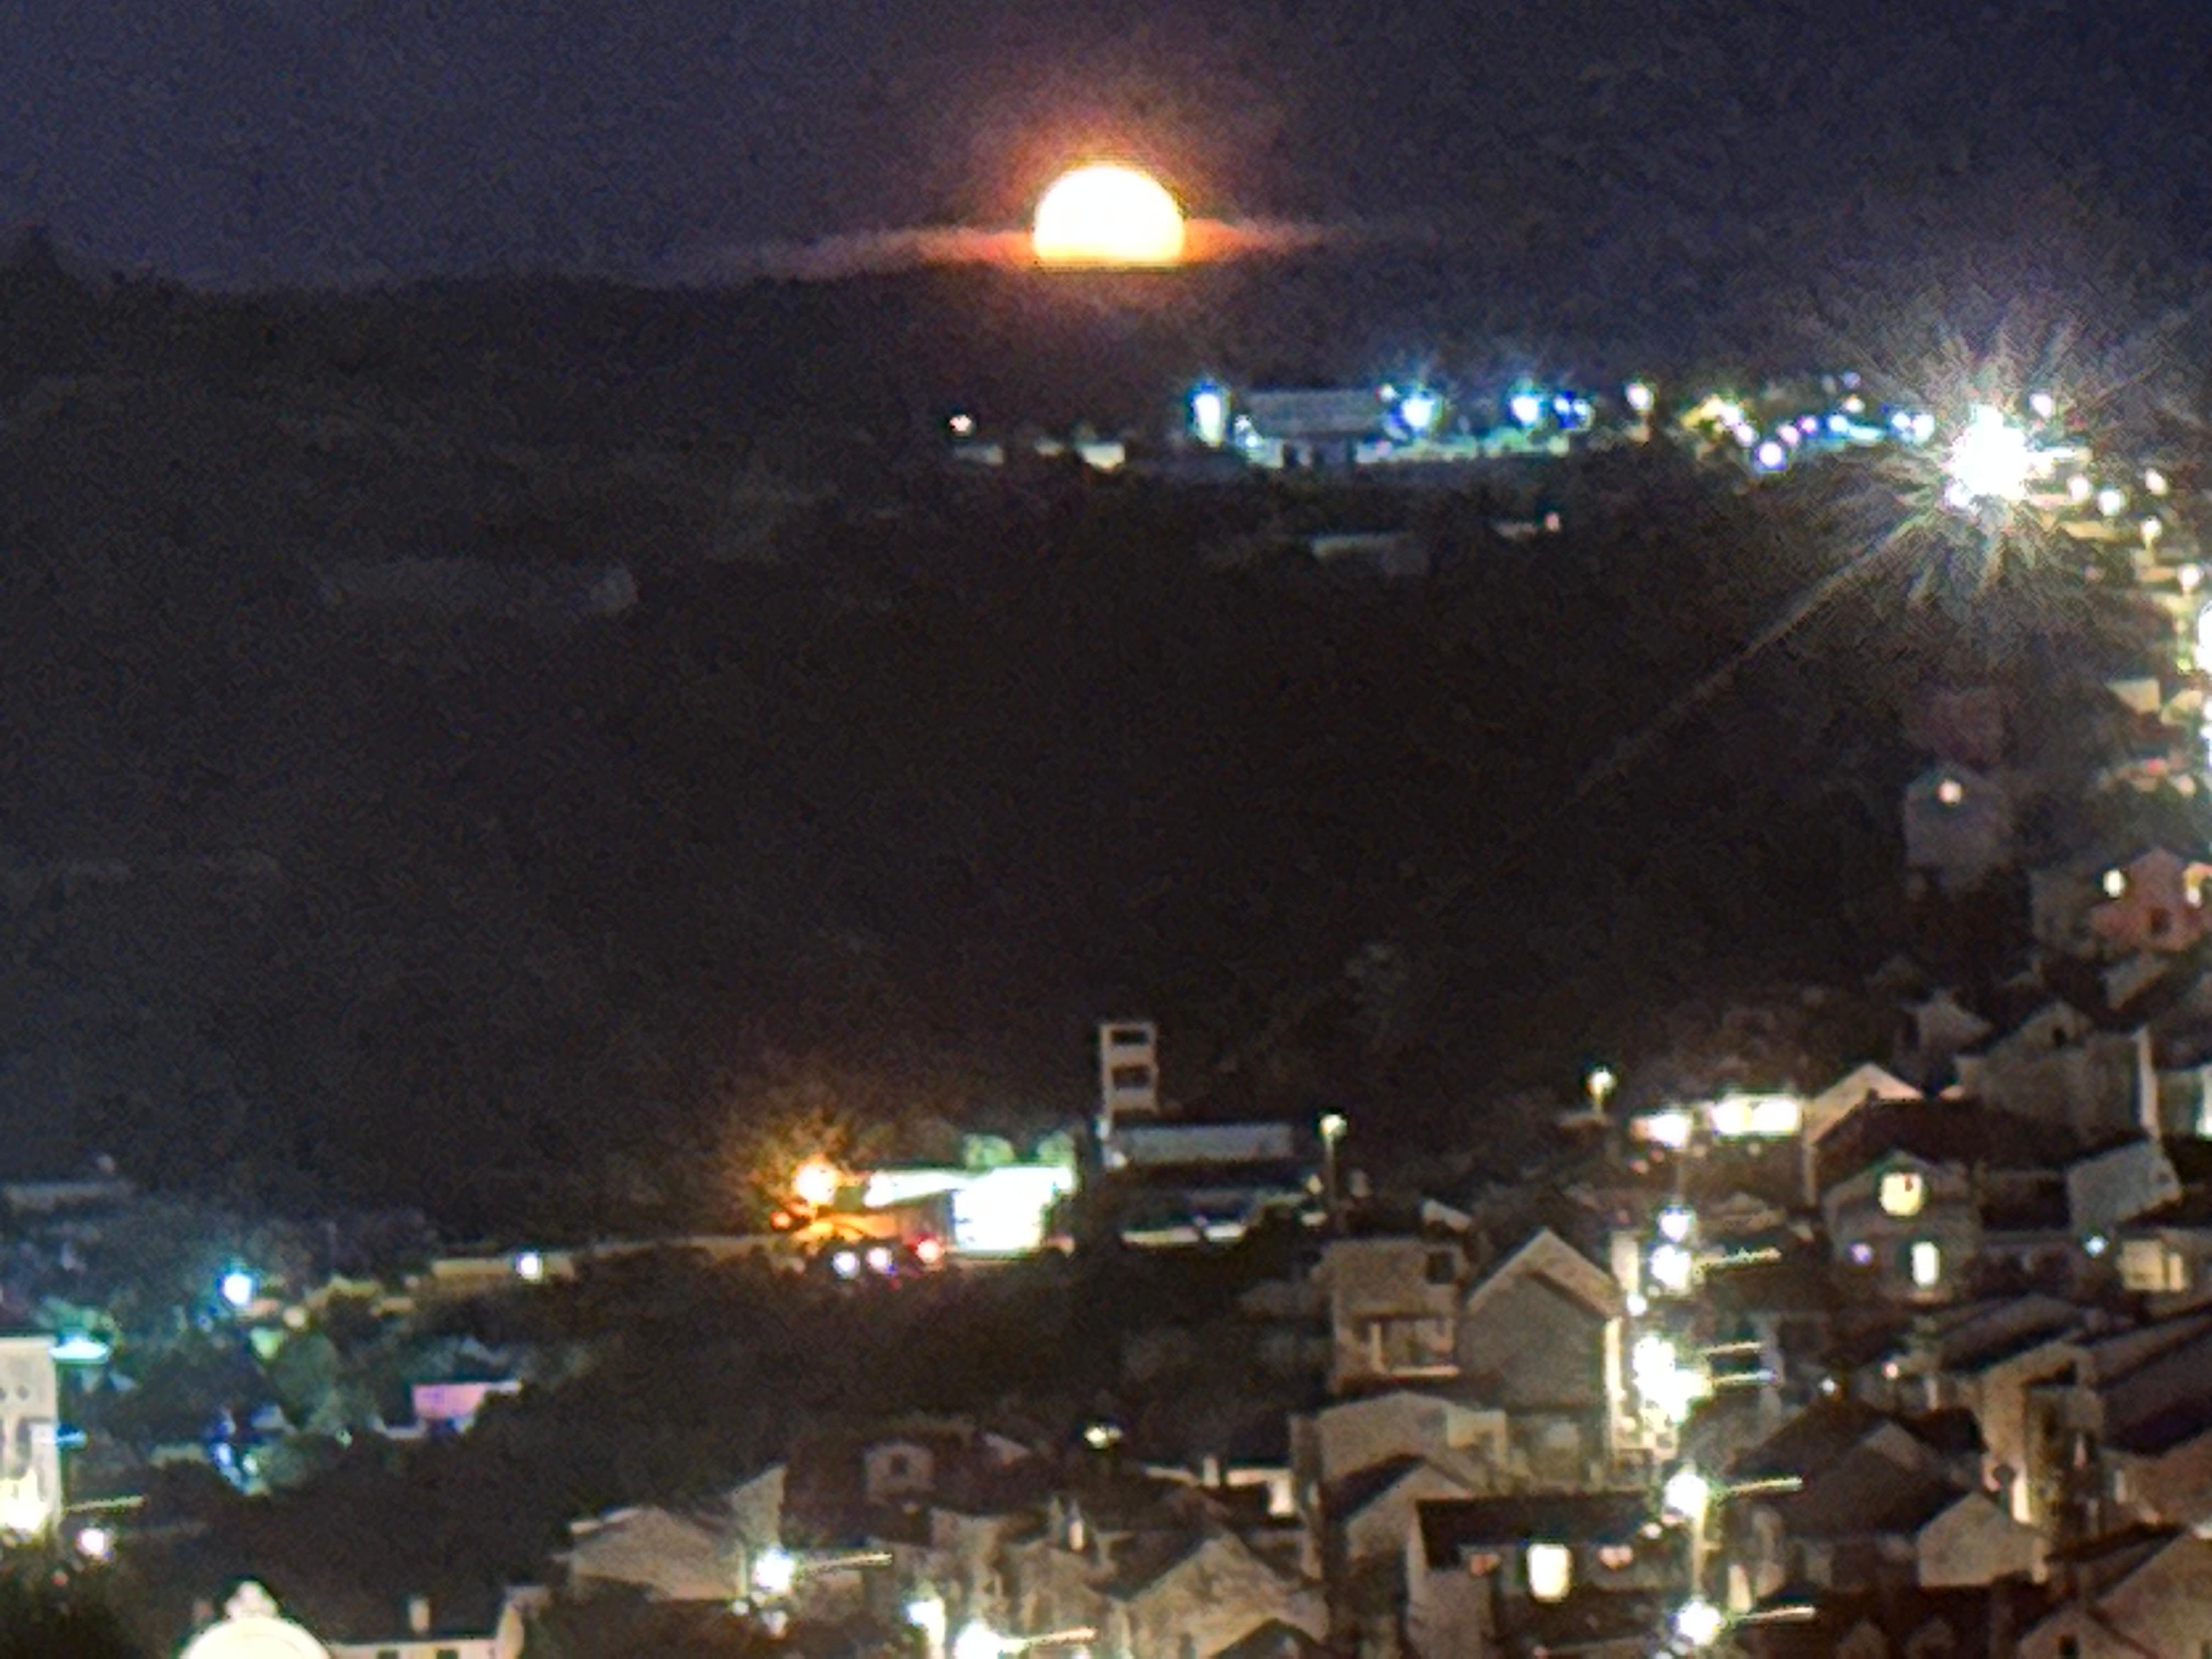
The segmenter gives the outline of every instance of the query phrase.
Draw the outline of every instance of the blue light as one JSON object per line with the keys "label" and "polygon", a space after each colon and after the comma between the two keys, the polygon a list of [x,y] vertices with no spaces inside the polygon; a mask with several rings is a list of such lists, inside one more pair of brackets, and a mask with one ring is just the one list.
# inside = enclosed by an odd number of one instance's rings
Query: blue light
{"label": "blue light", "polygon": [[1425,435],[1433,428],[1442,411],[1442,400],[1435,393],[1425,391],[1417,391],[1407,395],[1399,405],[1399,417],[1408,431],[1417,435]]}
{"label": "blue light", "polygon": [[1827,429],[1832,434],[1842,435],[1849,430],[1850,424],[1849,417],[1840,413],[1828,415],[1826,423]]}

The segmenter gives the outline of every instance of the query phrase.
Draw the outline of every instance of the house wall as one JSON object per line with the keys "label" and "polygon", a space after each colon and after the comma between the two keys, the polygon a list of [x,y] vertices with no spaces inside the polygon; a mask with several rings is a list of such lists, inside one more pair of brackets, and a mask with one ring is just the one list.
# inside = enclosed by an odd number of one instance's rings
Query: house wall
{"label": "house wall", "polygon": [[1492,1579],[1455,1566],[1433,1570],[1426,1565],[1417,1529],[1412,1540],[1405,1626],[1407,1645],[1416,1659],[1477,1659],[1496,1650],[1495,1597]]}
{"label": "house wall", "polygon": [[1530,1277],[1499,1288],[1476,1316],[1462,1322],[1456,1352],[1463,1388],[1483,1404],[1513,1413],[1552,1411],[1604,1413],[1607,1401],[1604,1360],[1607,1318],[1541,1279]]}

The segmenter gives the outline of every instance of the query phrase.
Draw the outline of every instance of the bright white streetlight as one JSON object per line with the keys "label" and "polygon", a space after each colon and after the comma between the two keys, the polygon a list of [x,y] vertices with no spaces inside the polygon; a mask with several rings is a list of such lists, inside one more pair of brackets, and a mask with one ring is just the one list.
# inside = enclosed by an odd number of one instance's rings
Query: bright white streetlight
{"label": "bright white streetlight", "polygon": [[1694,1228],[1696,1217],[1693,1211],[1682,1205],[1669,1205],[1660,1212],[1657,1218],[1657,1228],[1662,1237],[1676,1244],[1684,1243],[1690,1237]]}
{"label": "bright white streetlight", "polygon": [[1007,1647],[1000,1634],[981,1620],[971,1620],[963,1626],[952,1643],[951,1659],[1000,1659]]}
{"label": "bright white streetlight", "polygon": [[244,1310],[255,1300],[258,1285],[253,1275],[242,1268],[234,1267],[224,1272],[218,1281],[218,1291],[223,1302],[235,1310]]}
{"label": "bright white streetlight", "polygon": [[1425,390],[1416,390],[1405,397],[1399,405],[1399,416],[1407,430],[1417,435],[1425,435],[1434,426],[1442,412],[1442,400],[1436,393]]}
{"label": "bright white streetlight", "polygon": [[1533,427],[1542,418],[1545,404],[1541,395],[1533,391],[1522,391],[1512,394],[1508,402],[1508,411],[1516,422],[1523,427]]}
{"label": "bright white streetlight", "polygon": [[1945,500],[1954,507],[1967,508],[1988,502],[2015,502],[2023,498],[2037,467],[2036,454],[2027,433],[2006,420],[1999,411],[1984,404],[1972,408],[1966,428],[1952,443],[1945,465],[1948,478]]}
{"label": "bright white streetlight", "polygon": [[2154,496],[2165,496],[2168,493],[2170,486],[2166,477],[2156,468],[2147,469],[2143,475],[2143,482],[2146,490]]}
{"label": "bright white streetlight", "polygon": [[1655,392],[1649,384],[1638,381],[1628,384],[1625,389],[1625,398],[1629,408],[1640,416],[1649,414],[1655,405]]}
{"label": "bright white streetlight", "polygon": [[1652,1281],[1662,1289],[1676,1295],[1686,1291],[1694,1276],[1695,1264],[1690,1252],[1680,1244],[1666,1242],[1651,1251],[1649,1266]]}
{"label": "bright white streetlight", "polygon": [[2054,417],[2057,407],[2056,399],[2050,392],[2039,391],[2031,394],[2028,402],[2031,411],[2039,421],[2049,421]]}
{"label": "bright white streetlight", "polygon": [[795,1584],[798,1574],[798,1562],[789,1552],[780,1547],[772,1547],[761,1554],[753,1563],[750,1576],[750,1589],[757,1597],[775,1598],[789,1595]]}
{"label": "bright white streetlight", "polygon": [[1694,1597],[1677,1610],[1673,1621],[1676,1635],[1693,1649],[1704,1649],[1711,1646],[1718,1638],[1726,1623],[1725,1614],[1711,1602],[1700,1596]]}
{"label": "bright white streetlight", "polygon": [[83,1527],[76,1534],[76,1548],[87,1560],[104,1564],[112,1559],[115,1547],[114,1535],[108,1528],[94,1524]]}
{"label": "bright white streetlight", "polygon": [[1692,1466],[1685,1465],[1668,1477],[1662,1488],[1662,1501],[1666,1510],[1693,1522],[1701,1520],[1710,1503],[1712,1494],[1711,1484]]}
{"label": "bright white streetlight", "polygon": [[2109,486],[2096,492],[2096,504],[2100,514],[2107,518],[2116,517],[2125,508],[2127,499],[2125,492],[2118,488]]}
{"label": "bright white streetlight", "polygon": [[908,1601],[904,1610],[908,1622],[922,1632],[933,1653],[939,1651],[945,1642],[947,1628],[947,1607],[942,1597],[934,1594],[926,1594]]}
{"label": "bright white streetlight", "polygon": [[535,1284],[542,1282],[545,1273],[545,1261],[542,1253],[533,1249],[526,1249],[517,1254],[514,1261],[514,1268],[516,1277],[526,1283]]}
{"label": "bright white streetlight", "polygon": [[1585,1078],[1585,1089],[1594,1108],[1602,1111],[1607,1102],[1618,1087],[1619,1078],[1611,1067],[1601,1065],[1592,1068]]}

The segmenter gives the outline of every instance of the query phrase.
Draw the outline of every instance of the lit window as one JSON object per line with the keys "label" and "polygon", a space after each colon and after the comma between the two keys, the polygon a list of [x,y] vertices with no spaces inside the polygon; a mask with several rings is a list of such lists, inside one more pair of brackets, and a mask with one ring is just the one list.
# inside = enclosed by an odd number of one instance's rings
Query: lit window
{"label": "lit window", "polygon": [[1909,1261],[1911,1281],[1917,1288],[1931,1289],[1939,1284],[1942,1277],[1941,1250],[1935,1243],[1922,1241],[1910,1246]]}
{"label": "lit window", "polygon": [[1571,1585],[1571,1551],[1565,1546],[1555,1543],[1531,1543],[1526,1552],[1529,1595],[1537,1601],[1553,1602],[1565,1599]]}
{"label": "lit window", "polygon": [[1947,777],[1939,781],[1936,792],[1938,803],[1947,807],[1954,807],[1961,804],[1964,799],[1964,786],[1955,778]]}
{"label": "lit window", "polygon": [[1909,1217],[1918,1213],[1925,1205],[1926,1184],[1922,1172],[1900,1170],[1886,1172],[1881,1178],[1877,1199],[1882,1210],[1892,1217]]}

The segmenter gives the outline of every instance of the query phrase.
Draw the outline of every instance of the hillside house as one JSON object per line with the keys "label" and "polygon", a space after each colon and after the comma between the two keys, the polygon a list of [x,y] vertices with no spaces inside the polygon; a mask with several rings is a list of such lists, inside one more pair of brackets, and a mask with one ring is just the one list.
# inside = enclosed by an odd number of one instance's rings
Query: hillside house
{"label": "hillside house", "polygon": [[1929,769],[1909,784],[1902,805],[1908,879],[1915,891],[1927,889],[1955,895],[1972,890],[2011,864],[2014,854],[2014,806],[2006,788],[1995,775],[1948,763]]}

